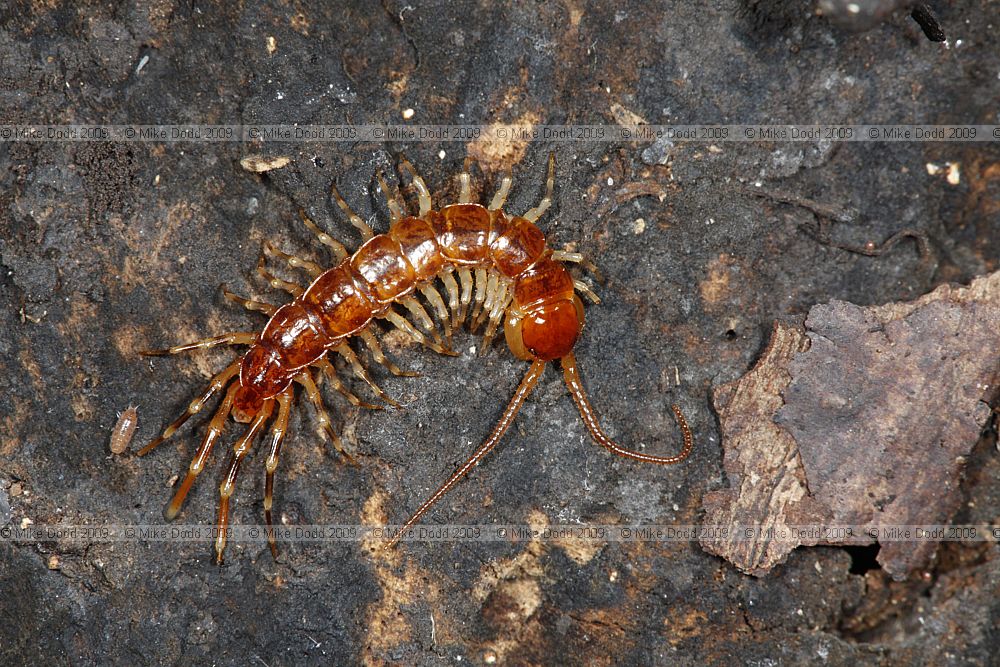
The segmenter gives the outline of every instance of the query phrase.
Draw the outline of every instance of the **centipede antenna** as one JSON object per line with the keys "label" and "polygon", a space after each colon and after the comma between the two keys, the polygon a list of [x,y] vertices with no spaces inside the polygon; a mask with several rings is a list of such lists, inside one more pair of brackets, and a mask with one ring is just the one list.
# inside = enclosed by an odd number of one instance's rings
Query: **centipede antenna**
{"label": "centipede antenna", "polygon": [[692,450],[693,439],[689,426],[677,404],[671,406],[682,434],[683,442],[681,452],[674,456],[668,457],[655,456],[623,448],[606,435],[601,427],[597,416],[584,391],[574,356],[571,352],[561,359],[565,383],[577,405],[582,418],[588,430],[595,441],[616,455],[643,462],[664,465],[671,465],[679,463],[686,459]]}
{"label": "centipede antenna", "polygon": [[184,479],[164,511],[165,520],[173,520],[179,512],[195,480],[204,469],[207,460],[217,440],[223,431],[226,420],[231,410],[235,394],[240,385],[236,384],[231,386],[212,419],[202,442],[192,459]]}
{"label": "centipede antenna", "polygon": [[240,371],[240,359],[232,363],[225,369],[214,377],[202,394],[191,402],[185,412],[169,425],[164,430],[160,436],[138,451],[138,456],[143,456],[151,451],[173,435],[189,418],[200,411],[211,397],[225,386]]}
{"label": "centipede antenna", "polygon": [[392,548],[413,525],[486,455],[495,447],[509,428],[528,395],[533,391],[544,370],[546,361],[536,360],[532,364],[498,422],[490,435],[465,463],[455,471],[449,479],[428,498],[406,522],[398,533],[385,545],[385,549]]}
{"label": "centipede antenna", "polygon": [[235,489],[236,480],[239,472],[241,462],[249,451],[257,435],[271,415],[275,401],[274,399],[267,399],[263,403],[259,411],[250,425],[234,446],[229,461],[228,471],[219,488],[220,499],[215,547],[217,562],[220,566],[223,562],[223,555],[227,540],[227,529],[229,518],[229,501]]}
{"label": "centipede antenna", "polygon": [[274,476],[277,466],[281,445],[287,431],[292,395],[291,386],[276,396],[278,404],[278,415],[272,426],[269,453],[265,465],[265,478],[264,511],[268,542],[273,558],[277,559],[277,552],[272,519]]}

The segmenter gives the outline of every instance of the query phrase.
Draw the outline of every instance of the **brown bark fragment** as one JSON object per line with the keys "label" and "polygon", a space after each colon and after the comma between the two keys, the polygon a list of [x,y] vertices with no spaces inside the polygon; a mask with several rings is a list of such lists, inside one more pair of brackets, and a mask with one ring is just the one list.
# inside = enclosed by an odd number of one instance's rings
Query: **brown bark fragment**
{"label": "brown bark fragment", "polygon": [[[716,390],[729,490],[709,494],[705,499],[706,523],[736,527],[759,525],[762,529],[815,522],[878,528],[893,525],[938,524],[950,522],[961,501],[958,484],[965,461],[990,416],[989,402],[998,378],[998,349],[1000,345],[1000,273],[993,273],[965,287],[944,286],[912,302],[863,307],[837,301],[812,307],[804,331],[777,324],[768,350],[749,374]],[[732,533],[732,541],[703,541],[703,546],[747,572],[760,575],[782,561],[796,545],[818,543],[801,539],[774,542]],[[888,573],[899,579],[926,563],[937,552],[935,542],[886,541],[877,558]]]}

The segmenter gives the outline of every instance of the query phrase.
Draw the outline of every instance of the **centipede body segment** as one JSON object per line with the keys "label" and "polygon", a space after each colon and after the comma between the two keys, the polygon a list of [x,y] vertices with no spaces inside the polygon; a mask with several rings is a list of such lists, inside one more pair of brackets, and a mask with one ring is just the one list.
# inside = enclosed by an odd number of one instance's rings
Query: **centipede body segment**
{"label": "centipede body segment", "polygon": [[[673,465],[686,459],[692,448],[692,435],[678,406],[672,406],[684,439],[680,453],[666,458],[626,449],[606,435],[586,395],[573,352],[584,323],[584,309],[579,293],[597,301],[587,284],[574,280],[564,264],[571,261],[597,271],[582,255],[551,250],[536,222],[551,206],[554,183],[554,160],[550,155],[545,197],[524,215],[509,215],[503,208],[513,183],[507,173],[488,207],[472,202],[468,163],[460,176],[459,202],[434,210],[429,188],[405,158],[399,163],[418,195],[419,213],[410,216],[397,192],[390,191],[381,173],[377,176],[392,218],[388,233],[376,235],[332,186],[331,196],[364,240],[353,254],[300,211],[302,221],[333,254],[338,264],[328,269],[265,243],[256,271],[271,287],[288,292],[293,300],[280,307],[243,298],[224,290],[226,298],[270,317],[260,333],[244,332],[225,334],[144,354],[164,355],[220,345],[240,345],[248,348],[240,357],[213,377],[207,388],[154,440],[139,452],[145,455],[171,436],[217,394],[222,396],[184,477],[164,512],[167,519],[175,518],[223,432],[229,417],[248,426],[233,446],[220,489],[218,527],[228,526],[230,501],[242,462],[266,431],[264,508],[270,548],[276,554],[271,515],[275,475],[297,386],[315,411],[320,429],[345,459],[352,460],[336,432],[315,380],[319,373],[353,405],[373,407],[348,390],[328,357],[336,354],[384,402],[398,406],[372,379],[349,342],[363,341],[376,361],[396,375],[408,375],[385,357],[378,342],[376,323],[379,319],[435,352],[450,356],[453,332],[467,324],[473,332],[484,327],[482,350],[488,347],[501,326],[511,353],[532,364],[492,433],[473,455],[410,517],[390,547],[500,441],[550,361],[560,360],[566,384],[592,437],[614,454],[648,463]],[[278,259],[310,276],[308,286],[277,278],[267,269],[267,259]],[[218,561],[222,563],[226,530],[219,530],[215,548]]]}

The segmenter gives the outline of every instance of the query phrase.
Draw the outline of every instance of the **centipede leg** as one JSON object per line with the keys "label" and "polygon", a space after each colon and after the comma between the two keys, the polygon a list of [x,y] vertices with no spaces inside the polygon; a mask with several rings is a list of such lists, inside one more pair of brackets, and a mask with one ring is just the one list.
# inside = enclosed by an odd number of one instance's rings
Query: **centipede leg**
{"label": "centipede leg", "polygon": [[226,285],[221,286],[223,295],[226,299],[235,303],[250,311],[254,311],[261,312],[269,316],[273,315],[277,310],[277,306],[267,303],[253,300],[239,296],[230,291]]}
{"label": "centipede leg", "polygon": [[555,161],[554,154],[550,153],[548,163],[548,171],[546,183],[546,194],[537,206],[531,209],[522,216],[529,221],[534,223],[547,211],[551,204],[554,187],[554,177]]}
{"label": "centipede leg", "polygon": [[471,159],[467,157],[463,165],[463,171],[459,174],[460,186],[460,191],[458,201],[458,203],[472,203],[471,188],[471,178],[470,173]]}
{"label": "centipede leg", "polygon": [[164,510],[164,516],[166,520],[173,520],[179,512],[196,478],[203,471],[208,458],[216,442],[223,431],[226,420],[230,412],[238,384],[231,387],[211,420],[201,443],[190,463],[184,479]]}
{"label": "centipede leg", "polygon": [[227,473],[219,488],[220,499],[215,547],[217,562],[220,566],[223,562],[223,555],[227,540],[227,530],[229,518],[229,501],[235,489],[235,485],[241,463],[250,449],[256,437],[270,416],[273,409],[274,399],[267,399],[262,405],[259,412],[245,432],[235,444],[230,459]]}
{"label": "centipede leg", "polygon": [[471,302],[474,283],[473,273],[466,267],[462,267],[458,269],[458,273],[461,284],[460,307],[459,322],[465,323],[468,312],[468,307]]}
{"label": "centipede leg", "polygon": [[280,289],[296,297],[304,292],[304,288],[296,283],[283,280],[272,274],[266,269],[265,262],[265,256],[263,253],[259,256],[256,270],[257,274],[267,282],[269,286],[275,289]]}
{"label": "centipede leg", "polygon": [[623,448],[606,435],[600,425],[599,420],[584,391],[574,355],[571,353],[561,359],[565,382],[578,408],[585,425],[596,442],[615,454],[627,458],[644,462],[665,465],[678,464],[688,457],[693,447],[693,438],[689,427],[679,407],[675,404],[671,406],[682,434],[683,442],[681,451],[676,455],[670,457],[654,456]]}
{"label": "centipede leg", "polygon": [[265,240],[262,245],[264,254],[268,257],[277,257],[284,260],[290,267],[303,270],[307,273],[314,279],[323,273],[323,269],[317,264],[311,261],[292,255],[283,252],[278,249],[269,241]]}
{"label": "centipede leg", "polygon": [[410,296],[399,301],[414,317],[424,330],[432,336],[436,343],[442,344],[442,340],[439,333],[425,308],[414,297]]}
{"label": "centipede leg", "polygon": [[443,298],[433,285],[428,284],[420,287],[419,289],[434,309],[436,315],[441,322],[449,348],[452,348],[452,329],[448,311]]}
{"label": "centipede leg", "polygon": [[588,298],[593,304],[600,304],[601,300],[595,292],[585,283],[579,280],[574,280],[574,285],[576,290]]}
{"label": "centipede leg", "polygon": [[532,364],[498,422],[490,435],[465,463],[456,470],[449,479],[430,496],[406,522],[401,529],[385,547],[387,549],[395,545],[404,534],[437,502],[486,455],[494,448],[509,428],[525,400],[535,387],[544,370],[546,361],[536,360]]}
{"label": "centipede leg", "polygon": [[382,400],[396,408],[401,408],[400,404],[377,385],[368,373],[355,353],[345,342],[333,349],[343,357],[351,367],[355,375],[367,384]]}
{"label": "centipede leg", "polygon": [[489,208],[491,210],[500,210],[504,205],[511,189],[512,183],[512,170],[509,165],[505,174],[502,178],[500,187],[491,201]]}
{"label": "centipede leg", "polygon": [[139,352],[144,356],[163,356],[174,355],[179,353],[196,349],[208,348],[220,345],[248,345],[255,341],[258,334],[247,332],[239,332],[210,337],[182,344],[176,345],[165,349],[145,350]]}
{"label": "centipede leg", "polygon": [[359,335],[368,347],[375,361],[385,367],[394,375],[401,377],[418,377],[420,374],[416,372],[404,371],[402,370],[386,357],[376,336],[370,328],[362,331]]}
{"label": "centipede leg", "polygon": [[382,317],[407,334],[413,339],[421,344],[438,353],[447,356],[457,356],[457,353],[450,349],[444,347],[440,344],[429,339],[413,326],[408,320],[398,313],[390,309]]}
{"label": "centipede leg", "polygon": [[402,206],[399,202],[399,197],[398,192],[394,192],[390,190],[384,178],[382,171],[378,170],[376,173],[376,178],[380,188],[385,196],[388,208],[390,212],[390,217],[391,223],[397,223],[403,216]]}
{"label": "centipede leg", "polygon": [[[210,398],[232,380],[238,373],[240,369],[240,362],[238,359],[213,378],[204,392],[190,403],[186,411],[165,428],[160,436],[138,451],[138,456],[143,456],[154,449],[174,434],[190,417],[199,412]],[[227,401],[230,398],[227,393]]]}
{"label": "centipede leg", "polygon": [[419,210],[419,215],[422,219],[433,207],[430,192],[421,176],[418,174],[413,166],[406,157],[400,155],[400,164],[401,168],[408,172],[412,182],[418,194]]}
{"label": "centipede leg", "polygon": [[509,291],[509,284],[506,282],[500,282],[498,286],[497,293],[489,317],[489,323],[485,332],[480,352],[481,355],[491,344],[499,325],[502,321],[507,307],[513,295]]}
{"label": "centipede leg", "polygon": [[316,237],[320,243],[330,248],[337,262],[339,262],[345,258],[350,254],[345,246],[321,229],[314,221],[309,218],[304,209],[299,208],[299,214],[300,218],[303,223]]}
{"label": "centipede leg", "polygon": [[372,228],[356,213],[350,207],[336,188],[334,184],[330,185],[330,193],[340,209],[347,215],[351,224],[361,233],[363,242],[370,240],[374,235]]}
{"label": "centipede leg", "polygon": [[454,329],[459,329],[462,323],[458,318],[460,308],[459,303],[459,290],[458,285],[450,270],[441,274],[440,277],[448,295],[449,301],[449,306],[452,316],[452,325]]}
{"label": "centipede leg", "polygon": [[353,457],[345,448],[339,436],[333,428],[332,423],[323,403],[320,393],[308,369],[304,369],[295,376],[294,380],[304,387],[307,397],[313,405],[321,428],[325,435],[329,438],[339,454],[352,464],[356,463]]}
{"label": "centipede leg", "polygon": [[570,262],[578,264],[587,271],[591,273],[598,282],[603,284],[605,280],[603,275],[599,268],[584,255],[579,253],[556,250],[550,256],[552,260],[562,262]]}
{"label": "centipede leg", "polygon": [[486,270],[482,268],[477,268],[475,274],[475,286],[476,290],[473,309],[470,321],[471,321],[470,330],[475,331],[483,308],[488,280],[488,274]]}
{"label": "centipede leg", "polygon": [[384,406],[365,402],[361,400],[344,385],[332,363],[328,360],[324,358],[314,362],[313,365],[321,370],[324,375],[337,391],[343,395],[353,406],[375,410],[383,410]]}
{"label": "centipede leg", "polygon": [[479,315],[473,322],[471,326],[471,331],[477,331],[493,310],[495,301],[498,293],[499,283],[498,272],[492,271],[488,273],[485,290],[483,308]]}
{"label": "centipede leg", "polygon": [[287,431],[292,395],[291,386],[276,396],[278,404],[278,415],[272,426],[271,433],[271,443],[265,465],[264,513],[268,542],[273,558],[277,559],[277,550],[273,528],[272,513],[274,482],[274,476],[277,466],[281,445]]}

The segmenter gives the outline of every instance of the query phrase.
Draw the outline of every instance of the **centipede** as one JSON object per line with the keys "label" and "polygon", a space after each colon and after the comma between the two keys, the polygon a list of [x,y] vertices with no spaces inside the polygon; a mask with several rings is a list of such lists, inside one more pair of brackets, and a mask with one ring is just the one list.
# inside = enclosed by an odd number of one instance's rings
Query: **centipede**
{"label": "centipede", "polygon": [[[233,445],[219,489],[215,558],[222,565],[233,493],[242,463],[260,439],[266,452],[263,508],[267,538],[272,556],[278,558],[272,517],[275,477],[298,386],[316,414],[319,429],[347,462],[356,463],[334,427],[316,382],[319,375],[354,406],[373,408],[385,406],[362,401],[340,377],[334,355],[385,404],[400,407],[374,380],[351,343],[367,347],[373,360],[398,376],[414,375],[402,370],[385,355],[379,341],[384,325],[440,355],[457,356],[452,344],[454,332],[464,327],[483,336],[480,354],[489,347],[501,328],[511,354],[531,364],[489,436],[419,507],[385,545],[389,549],[500,442],[550,362],[559,361],[566,386],[592,439],[615,455],[647,464],[672,465],[686,460],[693,448],[692,432],[678,404],[671,407],[683,439],[679,453],[663,457],[625,448],[608,436],[586,394],[574,352],[585,323],[582,296],[597,304],[601,301],[587,283],[574,277],[567,265],[576,264],[600,279],[599,269],[583,254],[550,248],[537,222],[552,205],[555,180],[555,158],[549,155],[544,195],[537,205],[518,216],[503,210],[514,181],[508,168],[488,206],[473,202],[469,159],[459,175],[459,201],[435,210],[429,188],[408,159],[399,156],[399,174],[407,176],[419,204],[417,215],[410,215],[400,188],[390,189],[381,170],[375,176],[391,217],[388,232],[378,235],[349,205],[333,183],[329,195],[361,236],[362,244],[352,253],[299,209],[300,220],[334,258],[332,269],[281,250],[265,239],[255,272],[272,288],[289,293],[291,301],[280,306],[239,296],[222,287],[225,298],[269,318],[261,331],[227,333],[161,349],[142,351],[147,356],[164,356],[223,345],[246,347],[242,354],[214,376],[183,413],[138,453],[146,455],[173,435],[217,395],[223,395],[178,487],[163,511],[167,521],[176,518],[230,419],[246,426]],[[278,260],[310,277],[307,285],[277,277],[268,267],[268,260]]]}

